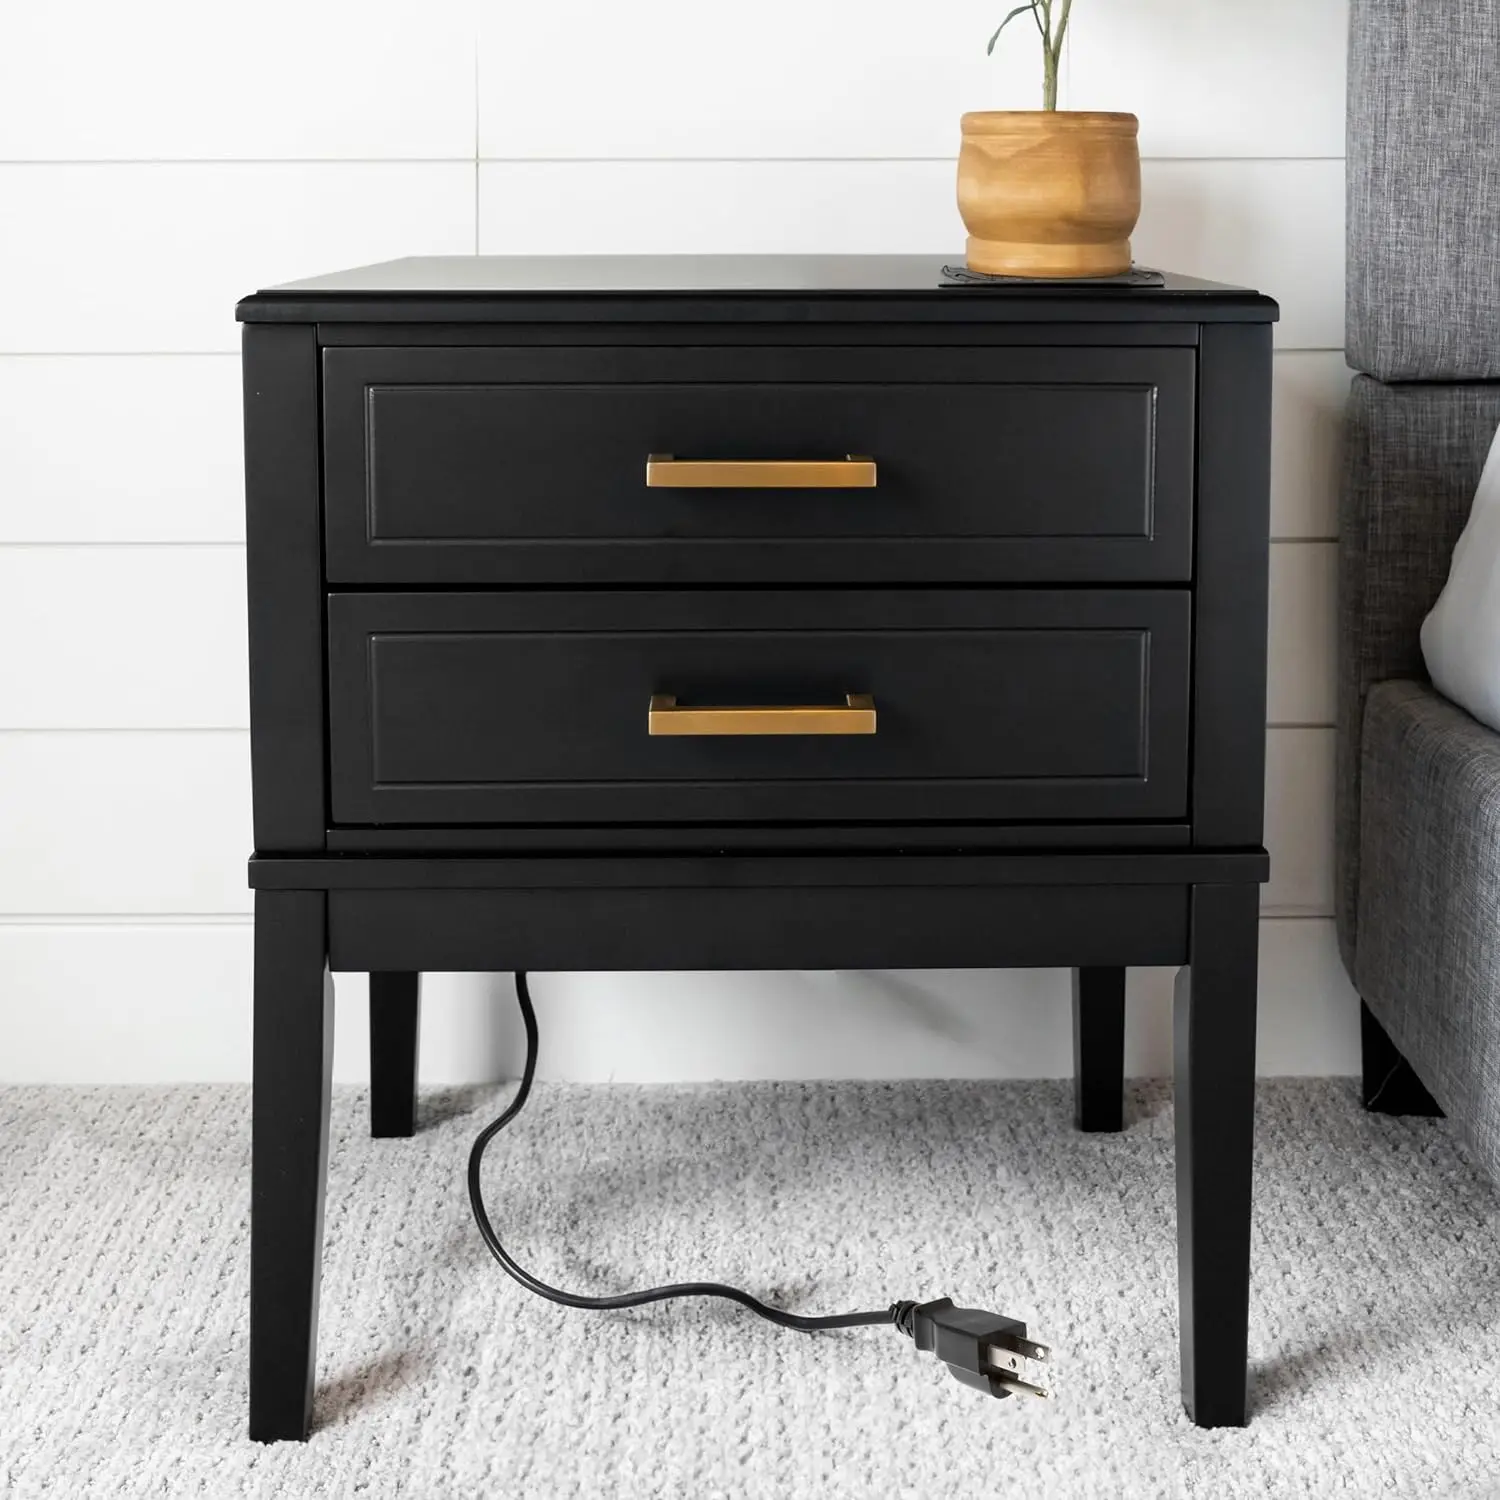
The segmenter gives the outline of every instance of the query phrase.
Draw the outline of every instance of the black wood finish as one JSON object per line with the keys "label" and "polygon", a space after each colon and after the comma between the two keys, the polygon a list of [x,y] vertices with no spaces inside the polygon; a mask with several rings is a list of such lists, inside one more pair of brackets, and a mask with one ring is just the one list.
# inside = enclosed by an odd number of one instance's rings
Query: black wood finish
{"label": "black wood finish", "polygon": [[[588,260],[458,257],[389,263],[257,294],[243,302],[257,923],[251,1405],[254,1437],[304,1437],[308,1427],[327,1118],[330,968],[371,973],[374,1133],[409,1134],[413,1123],[421,971],[1057,966],[1074,968],[1079,1125],[1120,1126],[1125,967],[1182,963],[1176,1025],[1183,1392],[1198,1423],[1244,1421],[1258,886],[1268,871],[1262,842],[1271,301],[1256,293],[1169,274],[1164,288],[941,288],[942,257],[643,257]],[[674,739],[645,732],[653,692],[693,705],[876,699],[875,736]],[[665,490],[644,484],[650,452],[695,459],[875,459],[873,490]]]}
{"label": "black wood finish", "polygon": [[755,324],[914,322],[935,325],[1075,323],[1101,326],[1275,321],[1276,305],[1255,292],[1166,271],[1162,288],[1037,287],[963,288],[941,286],[942,266],[962,261],[955,255],[849,255],[538,257],[512,256],[413,257],[308,279],[259,292],[241,301],[236,315],[245,322],[420,324],[548,323],[633,323],[654,328],[678,323]]}
{"label": "black wood finish", "polygon": [[1191,1418],[1203,1427],[1240,1426],[1247,1421],[1247,1340],[1250,1258],[1259,893],[1254,885],[1198,885],[1191,892],[1188,962],[1177,977],[1174,1012],[1174,1050],[1181,1376],[1184,1403]]}
{"label": "black wood finish", "polygon": [[870,851],[839,855],[820,853],[738,853],[567,857],[559,854],[532,858],[409,856],[256,857],[250,864],[250,885],[256,889],[559,889],[593,886],[613,887],[914,886],[1106,885],[1117,886],[1264,881],[1269,866],[1265,850],[1247,851],[1065,852],[942,854]]}
{"label": "black wood finish", "polygon": [[1074,1115],[1078,1129],[1089,1132],[1117,1132],[1123,1128],[1123,1089],[1126,969],[1121,966],[1074,968],[1073,975]]}
{"label": "black wood finish", "polygon": [[420,973],[377,971],[369,973],[369,1018],[371,1086],[371,1135],[377,1138],[408,1137],[415,1132],[420,1016]]}
{"label": "black wood finish", "polygon": [[304,851],[324,846],[324,689],[321,620],[323,605],[320,510],[318,357],[314,332],[310,327],[248,327],[243,330],[243,351],[251,746],[255,842],[259,851]]}
{"label": "black wood finish", "polygon": [[1194,349],[1200,332],[1195,322],[1112,321],[1103,337],[1098,324],[1083,322],[936,320],[873,323],[846,319],[821,323],[773,321],[736,322],[580,320],[576,315],[545,322],[505,320],[502,327],[482,322],[330,322],[318,324],[319,347],[332,349],[409,348],[580,347],[589,348],[662,346],[820,348],[862,349],[866,348],[1089,347]]}
{"label": "black wood finish", "polygon": [[1194,592],[1193,842],[1204,847],[1260,843],[1263,833],[1266,701],[1266,624],[1268,603],[1271,328],[1266,326],[1205,327],[1200,358],[1196,588]]}
{"label": "black wood finish", "polygon": [[[324,354],[329,578],[342,582],[759,582],[993,579],[1184,581],[1191,576],[1193,353],[1189,350],[1057,349],[534,348],[338,349]],[[870,489],[648,489],[645,459],[654,452],[701,459],[831,459],[859,453],[877,461],[877,485]]]}
{"label": "black wood finish", "polygon": [[1398,1050],[1367,1004],[1361,1000],[1362,1104],[1368,1110],[1385,1114],[1443,1117],[1445,1113],[1403,1055]]}
{"label": "black wood finish", "polygon": [[1191,844],[1188,823],[965,824],[933,821],[919,824],[887,823],[782,823],[766,820],[754,823],[722,824],[578,826],[562,825],[395,827],[346,826],[327,830],[329,851],[469,855],[484,852],[513,855],[564,853],[710,853],[762,851],[789,853],[913,850],[951,854],[1006,850],[1174,848]]}
{"label": "black wood finish", "polygon": [[[663,593],[333,594],[328,605],[333,816],[339,824],[562,823],[968,819],[1171,818],[1186,814],[1189,595],[1184,591],[706,592]],[[646,709],[653,694],[672,694],[683,704],[842,702],[849,693],[873,695],[879,720],[874,736],[648,737]]]}
{"label": "black wood finish", "polygon": [[311,1418],[320,1279],[333,1035],[333,991],[326,958],[326,897],[322,891],[257,892],[255,907],[250,1343],[250,1436],[261,1441],[306,1438]]}
{"label": "black wood finish", "polygon": [[852,955],[870,968],[1053,967],[1072,961],[1150,965],[1179,964],[1187,950],[1187,899],[1180,885],[1088,886],[925,884],[921,885],[720,886],[587,886],[408,889],[336,889],[329,892],[330,962],[340,971],[425,966],[441,971],[566,970],[576,971],[837,969]]}

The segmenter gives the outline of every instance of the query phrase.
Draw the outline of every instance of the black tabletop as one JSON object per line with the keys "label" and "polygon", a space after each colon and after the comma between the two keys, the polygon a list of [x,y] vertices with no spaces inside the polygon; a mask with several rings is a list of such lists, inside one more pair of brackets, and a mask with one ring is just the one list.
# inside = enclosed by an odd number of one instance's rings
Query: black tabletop
{"label": "black tabletop", "polygon": [[929,305],[934,314],[983,303],[991,310],[981,316],[1012,316],[1020,304],[1050,304],[1049,317],[1070,317],[1111,307],[1111,317],[1253,321],[1275,320],[1276,304],[1256,292],[1165,271],[1161,287],[1049,284],[1037,287],[944,285],[943,266],[963,264],[961,254],[923,255],[415,256],[304,279],[261,290],[239,304],[241,321],[361,321],[374,315],[406,318],[437,315],[451,302],[458,317],[514,316],[517,305],[576,298],[629,304],[714,303],[723,311],[736,303],[817,305],[861,301]]}

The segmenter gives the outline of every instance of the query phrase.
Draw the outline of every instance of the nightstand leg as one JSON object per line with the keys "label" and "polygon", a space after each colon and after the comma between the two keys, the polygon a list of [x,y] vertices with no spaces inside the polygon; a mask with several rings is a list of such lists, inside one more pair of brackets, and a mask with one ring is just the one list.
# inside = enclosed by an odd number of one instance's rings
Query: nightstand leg
{"label": "nightstand leg", "polygon": [[333,989],[326,958],[326,898],[322,892],[260,891],[255,901],[250,1343],[250,1436],[257,1441],[307,1438],[311,1416],[321,1261],[333,1035]]}
{"label": "nightstand leg", "polygon": [[1249,884],[1192,888],[1188,964],[1177,974],[1174,1025],[1181,1374],[1184,1404],[1193,1422],[1202,1427],[1243,1426],[1247,1419],[1247,1363],[1257,983],[1259,887]]}
{"label": "nightstand leg", "polygon": [[1125,997],[1126,969],[1111,966],[1073,969],[1074,1114],[1076,1127],[1086,1132],[1117,1132],[1123,1128],[1123,1096]]}
{"label": "nightstand leg", "polygon": [[376,972],[369,975],[370,998],[369,1015],[371,1078],[371,1134],[377,1138],[410,1137],[415,1129],[419,1042],[420,974],[412,972]]}

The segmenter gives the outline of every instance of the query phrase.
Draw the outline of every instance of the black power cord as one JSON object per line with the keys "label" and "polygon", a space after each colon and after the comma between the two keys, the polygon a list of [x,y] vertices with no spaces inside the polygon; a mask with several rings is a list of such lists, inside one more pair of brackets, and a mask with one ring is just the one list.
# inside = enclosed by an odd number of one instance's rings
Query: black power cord
{"label": "black power cord", "polygon": [[515,973],[515,987],[526,1036],[526,1057],[518,1089],[506,1109],[479,1134],[470,1153],[467,1186],[475,1221],[489,1251],[504,1270],[530,1292],[562,1305],[585,1310],[618,1310],[676,1298],[711,1297],[732,1301],[777,1325],[804,1332],[892,1324],[913,1339],[918,1349],[934,1351],[959,1381],[998,1397],[1019,1393],[1046,1397],[1048,1390],[1024,1377],[1032,1363],[1047,1360],[1050,1350],[1026,1338],[1026,1324],[986,1311],[956,1308],[947,1297],[923,1304],[899,1300],[883,1310],[813,1317],[795,1314],[766,1304],[742,1289],[715,1282],[686,1282],[608,1296],[581,1295],[552,1287],[525,1269],[505,1250],[486,1211],[481,1188],[481,1166],[490,1141],[525,1107],[534,1079],[538,1049],[538,1029],[525,971]]}

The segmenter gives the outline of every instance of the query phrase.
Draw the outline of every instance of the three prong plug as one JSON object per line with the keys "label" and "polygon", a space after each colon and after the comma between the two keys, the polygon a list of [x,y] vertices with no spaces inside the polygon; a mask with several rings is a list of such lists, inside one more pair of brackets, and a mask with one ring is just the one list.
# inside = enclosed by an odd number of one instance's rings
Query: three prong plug
{"label": "three prong plug", "polygon": [[1028,1338],[1024,1322],[984,1310],[956,1307],[948,1297],[921,1304],[901,1302],[892,1309],[892,1321],[913,1339],[917,1349],[935,1353],[957,1381],[999,1399],[1016,1393],[1044,1399],[1052,1394],[1043,1381],[1051,1349]]}

